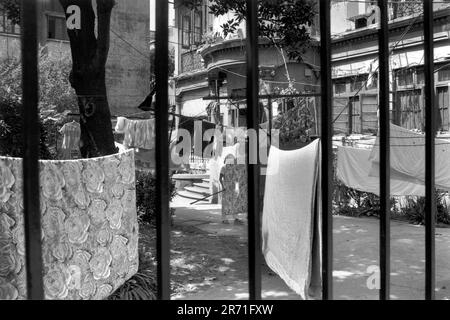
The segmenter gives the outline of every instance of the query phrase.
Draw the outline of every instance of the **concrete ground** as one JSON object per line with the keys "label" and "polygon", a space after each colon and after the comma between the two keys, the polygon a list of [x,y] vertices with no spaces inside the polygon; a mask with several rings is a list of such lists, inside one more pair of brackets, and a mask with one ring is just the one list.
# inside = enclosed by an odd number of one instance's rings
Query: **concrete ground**
{"label": "concrete ground", "polygon": [[[334,299],[378,299],[378,290],[368,288],[376,285],[376,270],[379,258],[379,220],[374,218],[354,218],[337,216],[333,218],[334,251],[334,264],[333,268],[334,288]],[[423,226],[415,226],[406,222],[392,221],[391,226],[391,299],[424,299],[425,272],[424,241],[425,234]],[[203,204],[190,205],[189,200],[176,197],[171,206],[176,208],[175,225],[191,226],[196,228],[206,235],[212,235],[220,237],[232,236],[237,237],[238,241],[246,242],[247,236],[247,225],[221,224],[221,209],[219,205]],[[436,299],[450,299],[450,228],[436,228]],[[174,299],[180,299],[201,300],[205,299],[236,300],[248,298],[248,285],[245,268],[241,281],[237,281],[223,285],[219,283],[208,289],[174,297]],[[267,267],[263,265],[262,284],[263,299],[300,299],[280,278],[272,273]]]}

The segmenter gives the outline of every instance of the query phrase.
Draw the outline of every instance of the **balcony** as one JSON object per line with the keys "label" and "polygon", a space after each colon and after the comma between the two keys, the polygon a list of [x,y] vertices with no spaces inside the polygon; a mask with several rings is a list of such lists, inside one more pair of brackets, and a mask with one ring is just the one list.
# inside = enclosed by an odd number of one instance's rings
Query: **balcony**
{"label": "balcony", "polygon": [[187,52],[181,54],[181,73],[193,72],[202,70],[204,67],[202,59],[202,56],[195,50]]}

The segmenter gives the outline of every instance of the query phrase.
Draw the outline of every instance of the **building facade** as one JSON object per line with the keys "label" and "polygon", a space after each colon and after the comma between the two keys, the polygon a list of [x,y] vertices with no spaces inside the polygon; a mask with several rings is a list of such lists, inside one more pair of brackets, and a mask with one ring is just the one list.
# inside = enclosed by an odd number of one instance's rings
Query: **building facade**
{"label": "building facade", "polygon": [[[378,42],[377,29],[379,16],[377,8],[369,3],[356,3],[336,0],[333,4],[333,13],[332,67],[334,102],[334,128],[336,133],[377,133],[378,89]],[[409,129],[424,130],[424,77],[423,68],[424,62],[422,5],[416,2],[403,2],[403,5],[390,5],[389,16],[390,72],[390,100],[391,120],[396,124]],[[438,128],[443,131],[448,131],[450,126],[449,91],[450,79],[450,3],[441,2],[434,5],[434,51],[436,99],[435,108],[439,110]]]}
{"label": "building facade", "polygon": [[[145,98],[148,94],[150,89],[149,42],[149,0],[135,0],[131,1],[117,0],[112,12],[111,21],[110,49],[106,69],[106,84],[109,102],[112,115],[121,115],[136,112],[136,108]],[[48,54],[57,57],[70,53],[70,46],[66,29],[66,18],[58,0],[39,0],[39,11],[38,26],[39,42],[41,46],[46,46]],[[0,61],[13,58],[20,58],[20,27],[11,23],[6,17],[5,13],[0,12]]]}
{"label": "building facade", "polygon": [[[209,13],[208,6],[210,1],[204,0],[202,5],[194,9],[184,6],[183,1],[177,0],[175,4],[175,12],[176,26],[178,30],[179,48],[177,57],[178,73],[175,78],[177,83],[176,98],[178,111],[183,115],[203,118],[227,128],[246,127],[246,104],[244,99],[246,87],[246,30],[245,21],[241,23],[233,34],[224,35],[222,27],[233,15],[232,11],[224,16],[216,17]],[[271,95],[288,87],[290,82],[299,93],[319,92],[319,67],[320,61],[318,48],[315,44],[314,38],[319,37],[316,29],[312,28],[311,34],[314,42],[306,51],[301,62],[290,60],[277,48],[268,41],[261,38],[259,44],[260,84],[260,94]],[[278,103],[270,103],[275,116],[278,112]],[[263,106],[268,107],[269,100],[261,100]]]}

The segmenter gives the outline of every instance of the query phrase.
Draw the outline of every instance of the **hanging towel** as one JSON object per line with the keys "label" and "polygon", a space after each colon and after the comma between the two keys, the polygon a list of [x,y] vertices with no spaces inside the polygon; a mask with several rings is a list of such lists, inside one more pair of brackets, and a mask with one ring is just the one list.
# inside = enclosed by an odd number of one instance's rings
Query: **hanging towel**
{"label": "hanging towel", "polygon": [[[367,192],[379,195],[379,177],[373,177],[369,175],[372,169],[372,163],[369,159],[372,150],[345,146],[338,146],[337,159],[337,178],[346,186],[363,192]],[[424,188],[423,184],[419,184],[403,179],[394,179],[391,177],[390,185],[391,189],[390,192],[392,196],[424,196]]]}
{"label": "hanging towel", "polygon": [[149,150],[154,148],[155,144],[155,125],[154,127],[155,119],[137,120],[132,120],[122,117],[117,117],[117,123],[115,129],[116,133],[124,133],[124,138],[123,145],[127,148],[140,148]]}
{"label": "hanging towel", "polygon": [[[391,176],[396,177],[400,177],[404,180],[419,184],[424,184],[425,180],[425,135],[411,131],[407,129],[391,124],[390,127],[390,150]],[[435,182],[438,189],[450,191],[450,141],[439,139],[435,139]],[[369,176],[379,177],[379,138],[378,136],[369,159],[373,162],[373,166]]]}
{"label": "hanging towel", "polygon": [[268,266],[282,278],[288,286],[304,299],[319,298],[321,290],[321,256],[320,251],[322,238],[320,232],[320,206],[315,205],[321,203],[317,191],[320,166],[320,160],[319,156],[320,140],[315,140],[304,148],[291,151],[283,151],[275,147],[271,148],[269,156],[265,189],[262,225],[263,251]]}
{"label": "hanging towel", "polygon": [[135,123],[135,136],[134,143],[133,147],[138,148],[146,149],[151,150],[149,149],[154,149],[155,145],[154,119],[149,119],[147,120],[133,120]]}

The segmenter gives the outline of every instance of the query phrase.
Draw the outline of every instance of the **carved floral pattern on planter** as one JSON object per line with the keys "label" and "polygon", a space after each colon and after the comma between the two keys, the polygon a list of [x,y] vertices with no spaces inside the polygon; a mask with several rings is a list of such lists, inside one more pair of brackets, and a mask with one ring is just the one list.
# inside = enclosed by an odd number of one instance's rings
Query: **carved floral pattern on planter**
{"label": "carved floral pattern on planter", "polygon": [[[40,161],[42,243],[44,270],[43,280],[46,299],[71,300],[104,299],[135,274],[138,268],[138,226],[136,210],[134,152],[130,151],[106,157],[71,161]],[[27,299],[26,284],[22,180],[22,159],[0,157],[0,300]]]}

